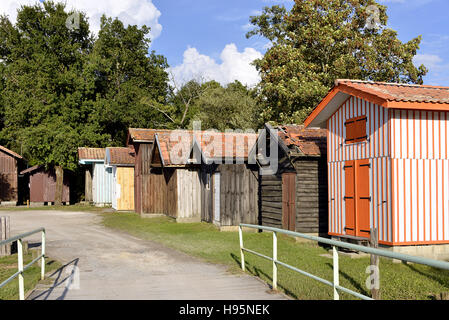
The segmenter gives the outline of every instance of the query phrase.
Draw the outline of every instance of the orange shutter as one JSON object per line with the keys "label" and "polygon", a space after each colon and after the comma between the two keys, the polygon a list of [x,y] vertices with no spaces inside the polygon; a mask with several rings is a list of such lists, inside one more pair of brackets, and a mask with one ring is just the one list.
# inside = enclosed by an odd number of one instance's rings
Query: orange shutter
{"label": "orange shutter", "polygon": [[354,161],[347,161],[344,166],[345,178],[345,194],[344,198],[345,202],[345,210],[346,224],[345,228],[346,234],[351,235],[355,235],[355,185],[354,187],[355,179],[354,175],[355,171],[354,165]]}
{"label": "orange shutter", "polygon": [[357,170],[357,185],[356,183],[357,190],[356,194],[357,200],[357,236],[369,237],[370,233],[370,204],[371,206],[370,188],[369,184],[370,180],[370,162],[367,158],[367,160],[360,160],[356,162]]}

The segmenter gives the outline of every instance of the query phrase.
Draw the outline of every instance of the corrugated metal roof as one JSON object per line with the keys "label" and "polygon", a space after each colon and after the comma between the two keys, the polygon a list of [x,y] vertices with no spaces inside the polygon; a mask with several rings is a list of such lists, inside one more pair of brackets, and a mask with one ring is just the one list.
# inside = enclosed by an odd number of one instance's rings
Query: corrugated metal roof
{"label": "corrugated metal roof", "polygon": [[105,156],[105,148],[93,148],[82,147],[78,148],[78,154],[79,160],[104,160]]}
{"label": "corrugated metal roof", "polygon": [[20,172],[20,174],[25,174],[33,172],[43,167],[42,165],[36,165]]}
{"label": "corrugated metal roof", "polygon": [[13,151],[6,148],[7,147],[0,146],[0,150],[5,152],[18,159],[23,159],[22,156],[21,156]]}

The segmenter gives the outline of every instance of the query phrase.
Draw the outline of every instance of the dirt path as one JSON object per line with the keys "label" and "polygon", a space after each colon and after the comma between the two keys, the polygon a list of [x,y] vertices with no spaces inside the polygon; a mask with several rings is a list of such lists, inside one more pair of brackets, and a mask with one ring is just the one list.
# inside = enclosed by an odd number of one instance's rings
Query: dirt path
{"label": "dirt path", "polygon": [[[47,231],[47,254],[62,262],[68,266],[51,276],[53,285],[39,285],[27,299],[144,299],[148,300],[185,299],[199,300],[210,299],[254,300],[275,299],[286,299],[283,295],[270,293],[268,285],[249,275],[232,275],[226,272],[225,267],[209,264],[151,241],[145,241],[106,228],[101,225],[101,217],[93,213],[56,211],[2,211],[0,215],[7,215],[11,217],[11,234],[15,235],[41,227],[45,227]],[[40,235],[26,239],[31,243],[40,243]]]}

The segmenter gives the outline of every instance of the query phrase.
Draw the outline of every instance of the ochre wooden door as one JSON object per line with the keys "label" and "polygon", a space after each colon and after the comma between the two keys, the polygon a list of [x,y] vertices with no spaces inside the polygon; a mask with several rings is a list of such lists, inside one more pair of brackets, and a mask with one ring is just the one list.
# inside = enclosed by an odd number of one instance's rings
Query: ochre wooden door
{"label": "ochre wooden door", "polygon": [[347,235],[363,237],[370,237],[370,208],[371,200],[369,184],[370,182],[370,162],[368,158],[364,160],[348,161],[344,165],[345,181],[345,193],[344,197],[345,203],[345,213],[346,223],[345,230]]}
{"label": "ochre wooden door", "polygon": [[295,204],[296,188],[296,173],[284,173],[282,176],[282,224],[284,229],[292,231],[296,231],[296,208]]}

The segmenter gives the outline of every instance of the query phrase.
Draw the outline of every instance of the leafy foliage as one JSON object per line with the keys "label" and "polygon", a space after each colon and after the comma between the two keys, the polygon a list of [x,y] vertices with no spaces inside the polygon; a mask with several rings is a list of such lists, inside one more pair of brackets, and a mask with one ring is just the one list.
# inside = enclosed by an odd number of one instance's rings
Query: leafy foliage
{"label": "leafy foliage", "polygon": [[[251,17],[250,22],[256,27],[248,33],[247,37],[258,35],[266,38],[271,41],[272,45],[263,58],[254,62],[261,75],[259,102],[266,106],[262,117],[264,121],[288,122],[297,123],[302,122],[312,108],[324,97],[336,79],[355,79],[390,82],[402,82],[422,84],[427,69],[422,65],[418,68],[414,66],[413,59],[419,48],[421,36],[403,44],[397,37],[396,31],[387,28],[386,7],[378,4],[373,0],[296,0],[291,12],[280,6],[265,7],[261,15]],[[373,11],[369,10],[374,4],[378,9],[378,22],[374,29],[368,22],[373,16]]]}

